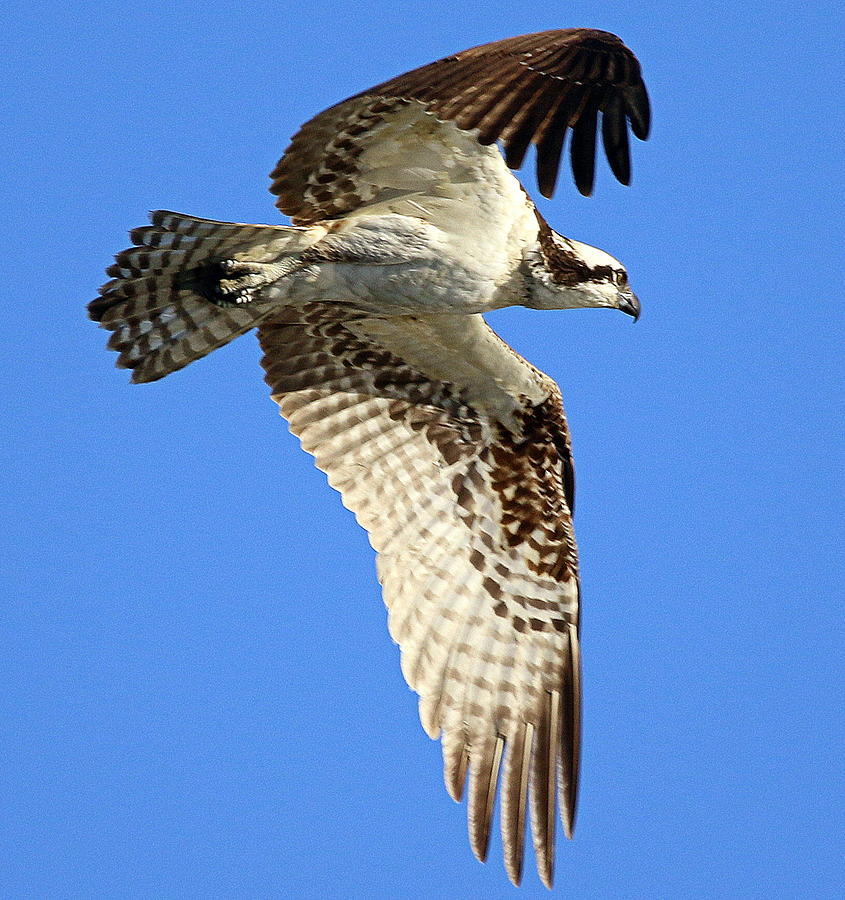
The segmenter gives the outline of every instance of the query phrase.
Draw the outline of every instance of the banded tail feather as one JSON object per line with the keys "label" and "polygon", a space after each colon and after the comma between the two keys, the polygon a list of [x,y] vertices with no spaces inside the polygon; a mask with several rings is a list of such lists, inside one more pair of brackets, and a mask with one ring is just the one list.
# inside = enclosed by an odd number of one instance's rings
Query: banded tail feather
{"label": "banded tail feather", "polygon": [[88,305],[89,317],[112,332],[107,347],[118,352],[117,367],[132,369],[132,382],[151,382],[181,368],[257,326],[277,308],[275,304],[261,303],[260,290],[236,276],[259,264],[282,276],[293,266],[286,262],[294,259],[314,241],[309,229],[297,227],[239,224],[194,217],[164,210],[151,212],[151,224],[130,231],[133,246],[116,255],[114,264],[105,271],[112,279],[100,288],[100,296]]}

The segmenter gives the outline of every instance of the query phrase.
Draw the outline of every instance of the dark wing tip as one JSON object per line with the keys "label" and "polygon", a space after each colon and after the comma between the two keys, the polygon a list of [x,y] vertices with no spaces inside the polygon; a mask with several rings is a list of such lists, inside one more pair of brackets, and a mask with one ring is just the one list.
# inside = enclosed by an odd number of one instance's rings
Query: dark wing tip
{"label": "dark wing tip", "polygon": [[596,145],[596,137],[598,106],[595,98],[588,98],[583,114],[574,125],[570,147],[571,164],[576,187],[583,196],[591,196],[593,188],[595,171]]}
{"label": "dark wing tip", "polygon": [[625,110],[622,98],[617,93],[607,99],[602,109],[602,136],[605,153],[612,171],[617,180],[624,185],[630,184],[631,174],[630,156],[627,125]]}
{"label": "dark wing tip", "polygon": [[[482,145],[502,142],[506,164],[513,169],[521,168],[530,143],[537,145],[537,176],[540,193],[549,199],[554,193],[566,132],[572,130],[571,165],[576,188],[587,197],[592,193],[595,168],[595,121],[599,112],[603,113],[603,141],[612,173],[622,184],[630,183],[630,162],[626,132],[624,141],[619,130],[629,127],[638,139],[646,139],[650,125],[649,101],[636,57],[617,35],[600,30],[571,28],[521,35],[482,45],[443,58],[385,81],[323,111],[300,129],[271,175],[271,192],[277,196],[276,206],[300,225],[337,215],[339,210],[323,209],[304,197],[311,176],[318,171],[343,119],[362,97],[419,102],[440,119],[474,132]],[[613,121],[604,128],[607,103],[613,104]]]}
{"label": "dark wing tip", "polygon": [[568,648],[569,652],[568,667],[569,677],[563,693],[562,714],[562,736],[561,751],[562,777],[560,785],[560,806],[562,820],[566,837],[572,840],[576,819],[579,779],[581,735],[581,670],[580,647],[578,627],[570,622],[568,629]]}
{"label": "dark wing tip", "polygon": [[651,119],[650,100],[644,83],[640,80],[626,88],[623,93],[627,115],[630,122],[632,131],[639,140],[646,140],[650,134]]}
{"label": "dark wing tip", "polygon": [[[541,195],[553,196],[566,132],[572,129],[571,164],[576,187],[586,197],[592,193],[595,171],[597,113],[602,112],[604,147],[613,175],[623,184],[630,183],[630,159],[627,138],[628,121],[635,136],[643,140],[648,136],[650,117],[648,97],[637,58],[616,34],[593,29],[565,29],[518,36],[466,50],[394,78],[366,92],[402,97],[426,103],[433,113],[464,128],[478,128],[479,141],[485,144],[501,139],[508,167],[520,169],[529,143],[537,144],[537,178]],[[608,110],[612,122],[603,126]]]}

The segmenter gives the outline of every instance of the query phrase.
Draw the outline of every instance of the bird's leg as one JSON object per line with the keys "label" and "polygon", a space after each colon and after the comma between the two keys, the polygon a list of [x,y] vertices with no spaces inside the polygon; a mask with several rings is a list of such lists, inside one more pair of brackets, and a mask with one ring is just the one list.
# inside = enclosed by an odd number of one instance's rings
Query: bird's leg
{"label": "bird's leg", "polygon": [[262,289],[306,267],[309,263],[298,257],[292,256],[275,263],[265,263],[228,259],[224,259],[218,263],[221,276],[218,280],[212,296],[208,298],[217,305],[223,307],[238,306],[262,300],[260,294]]}
{"label": "bird's leg", "polygon": [[219,260],[184,272],[178,283],[178,288],[195,292],[210,302],[222,308],[230,308],[263,301],[262,291],[269,286],[312,264],[301,256],[292,255],[277,262],[267,263],[232,258]]}

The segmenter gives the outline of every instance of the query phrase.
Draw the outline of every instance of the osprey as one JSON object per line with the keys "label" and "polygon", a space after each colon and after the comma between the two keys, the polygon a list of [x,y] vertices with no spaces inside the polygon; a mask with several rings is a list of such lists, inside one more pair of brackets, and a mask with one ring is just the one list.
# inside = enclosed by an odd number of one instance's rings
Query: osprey
{"label": "osprey", "polygon": [[552,196],[567,130],[575,185],[586,196],[592,191],[599,113],[605,154],[618,181],[630,183],[628,128],[641,140],[649,133],[649,104],[637,59],[618,37],[598,30],[565,29],[515,37],[467,50],[401,75],[327,109],[302,126],[271,175],[271,190],[293,226],[236,224],[158,210],[149,225],[130,232],[134,246],[119,253],[89,315],[113,333],[108,344],[136,383],[157,380],[257,327],[266,379],[291,429],[369,534],[404,676],[418,694],[422,724],[431,738],[442,737],[446,786],[459,801],[468,775],[468,822],[472,850],[484,861],[498,789],[506,870],[515,884],[521,879],[527,807],[540,877],[551,886],[557,802],[567,836],[572,834],[576,808],[580,735],[579,572],[573,525],[574,479],[570,439],[558,386],[496,336],[481,314],[515,304],[538,309],[609,306],[636,317],[640,310],[623,265],[612,256],[552,231],[512,173],[534,143],[540,192]]}

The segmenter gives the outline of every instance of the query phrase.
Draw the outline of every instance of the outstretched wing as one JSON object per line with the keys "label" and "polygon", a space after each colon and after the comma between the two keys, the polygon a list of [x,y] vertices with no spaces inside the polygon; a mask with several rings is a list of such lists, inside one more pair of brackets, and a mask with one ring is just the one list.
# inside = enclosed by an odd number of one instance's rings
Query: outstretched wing
{"label": "outstretched wing", "polygon": [[529,783],[532,829],[540,875],[550,885],[553,865],[556,793],[568,835],[575,818],[580,733],[579,590],[577,553],[572,526],[574,483],[568,434],[558,388],[499,339],[480,316],[356,317],[337,304],[311,303],[304,309],[286,310],[259,327],[266,379],[293,431],[366,530],[376,551],[391,635],[401,646],[403,674],[420,697],[420,717],[429,736],[442,735],[446,785],[458,801],[469,773],[468,821],[471,844],[478,858],[485,859],[497,786],[501,793],[503,841],[507,871],[515,882],[520,881]]}
{"label": "outstretched wing", "polygon": [[[611,168],[619,182],[630,182],[628,123],[637,138],[647,138],[650,120],[649,102],[637,59],[617,36],[599,30],[567,29],[523,35],[469,49],[391,79],[322,112],[302,127],[271,175],[279,208],[296,222],[307,223],[346,214],[392,186],[366,178],[373,167],[367,156],[370,148],[397,115],[409,115],[407,107],[431,114],[431,134],[420,153],[442,159],[455,139],[452,130],[438,132],[437,124],[452,123],[478,148],[501,141],[508,167],[518,169],[531,142],[537,146],[537,178],[542,195],[553,196],[566,131],[572,129],[570,152],[574,180],[581,194],[589,195],[593,187],[598,116],[601,112],[603,144]],[[405,171],[413,179],[415,163],[406,161]]]}

